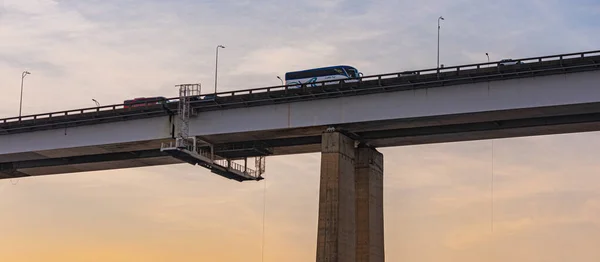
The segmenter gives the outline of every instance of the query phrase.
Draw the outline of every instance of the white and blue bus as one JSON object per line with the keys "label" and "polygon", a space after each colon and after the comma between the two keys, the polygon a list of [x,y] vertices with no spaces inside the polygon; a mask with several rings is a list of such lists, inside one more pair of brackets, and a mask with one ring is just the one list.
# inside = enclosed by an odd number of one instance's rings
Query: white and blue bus
{"label": "white and blue bus", "polygon": [[355,68],[350,66],[340,65],[339,66],[335,66],[311,69],[307,70],[291,72],[287,72],[285,75],[285,79],[286,85],[290,85],[293,87],[299,88],[301,84],[308,84],[313,87],[316,86],[316,82],[331,80],[335,81],[325,82],[326,85],[333,84],[337,84],[340,82],[335,80],[348,79],[352,79],[361,77],[363,75]]}

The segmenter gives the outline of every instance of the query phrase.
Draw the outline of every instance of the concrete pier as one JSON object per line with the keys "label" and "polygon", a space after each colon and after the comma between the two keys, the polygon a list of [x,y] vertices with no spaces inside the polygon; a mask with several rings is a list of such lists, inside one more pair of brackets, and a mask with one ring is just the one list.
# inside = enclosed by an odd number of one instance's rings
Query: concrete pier
{"label": "concrete pier", "polygon": [[356,154],[355,175],[356,187],[355,185],[356,199],[356,262],[384,262],[384,233],[383,202],[383,154],[372,148],[358,148]]}
{"label": "concrete pier", "polygon": [[318,229],[316,262],[384,262],[383,227],[383,155],[374,149],[368,148],[355,148],[355,141],[338,132],[323,133],[322,140],[322,150],[320,188]]}

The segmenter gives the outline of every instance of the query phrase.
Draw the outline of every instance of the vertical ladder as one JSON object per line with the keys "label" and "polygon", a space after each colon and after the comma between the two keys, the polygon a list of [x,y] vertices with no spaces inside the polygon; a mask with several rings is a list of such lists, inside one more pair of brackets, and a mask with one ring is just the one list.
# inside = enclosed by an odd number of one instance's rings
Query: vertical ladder
{"label": "vertical ladder", "polygon": [[190,104],[191,98],[200,96],[200,84],[182,84],[178,85],[179,89],[179,97],[178,112],[179,120],[180,124],[178,134],[176,140],[176,146],[180,148],[187,148],[191,147],[195,151],[196,144],[194,140],[189,138],[189,119],[192,113],[192,109]]}

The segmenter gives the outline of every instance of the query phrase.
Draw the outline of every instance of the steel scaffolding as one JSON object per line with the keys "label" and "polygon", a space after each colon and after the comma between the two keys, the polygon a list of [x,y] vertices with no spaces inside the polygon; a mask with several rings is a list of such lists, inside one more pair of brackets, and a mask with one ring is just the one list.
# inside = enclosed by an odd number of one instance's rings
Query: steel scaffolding
{"label": "steel scaffolding", "polygon": [[176,146],[180,148],[185,148],[188,146],[193,145],[195,150],[196,141],[190,141],[189,134],[189,119],[192,114],[192,108],[190,104],[191,99],[199,96],[201,88],[200,84],[182,84],[176,86],[179,87],[179,101],[178,105],[179,129],[178,134],[176,140]]}
{"label": "steel scaffolding", "polygon": [[255,162],[257,170],[249,169],[247,158],[245,156],[243,165],[235,162],[231,159],[215,155],[214,146],[209,142],[189,135],[189,124],[190,118],[195,114],[190,101],[199,99],[201,92],[200,84],[182,84],[177,86],[179,90],[178,116],[179,126],[174,145],[173,142],[161,144],[161,151],[169,154],[176,158],[188,163],[201,166],[209,169],[214,173],[230,179],[236,180],[240,182],[251,180],[257,181],[263,179],[261,175],[265,172],[265,157],[263,156],[256,158]]}

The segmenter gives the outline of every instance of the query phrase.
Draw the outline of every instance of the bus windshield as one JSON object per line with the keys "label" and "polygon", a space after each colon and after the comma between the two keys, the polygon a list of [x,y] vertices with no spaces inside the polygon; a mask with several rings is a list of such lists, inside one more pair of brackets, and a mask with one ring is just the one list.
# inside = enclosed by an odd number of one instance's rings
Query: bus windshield
{"label": "bus windshield", "polygon": [[348,77],[352,78],[357,77],[359,77],[358,71],[354,68],[350,67],[345,67],[346,72],[348,73]]}

